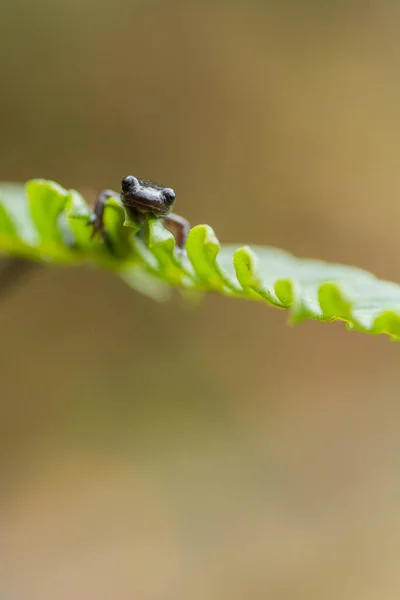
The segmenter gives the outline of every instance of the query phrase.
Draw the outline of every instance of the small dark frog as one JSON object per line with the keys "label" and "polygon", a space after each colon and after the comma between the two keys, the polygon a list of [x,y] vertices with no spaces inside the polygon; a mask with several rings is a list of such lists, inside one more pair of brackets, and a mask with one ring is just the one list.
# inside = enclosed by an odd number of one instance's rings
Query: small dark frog
{"label": "small dark frog", "polygon": [[103,236],[105,235],[104,222],[104,209],[106,201],[111,197],[120,197],[122,204],[130,211],[139,223],[143,223],[147,214],[162,219],[164,226],[174,235],[178,249],[183,251],[190,228],[190,226],[187,220],[171,212],[175,199],[175,193],[173,189],[161,185],[150,181],[138,179],[133,176],[126,176],[121,183],[121,193],[119,194],[111,190],[104,190],[99,195],[92,215],[88,224],[93,227],[93,231],[91,239],[98,233]]}

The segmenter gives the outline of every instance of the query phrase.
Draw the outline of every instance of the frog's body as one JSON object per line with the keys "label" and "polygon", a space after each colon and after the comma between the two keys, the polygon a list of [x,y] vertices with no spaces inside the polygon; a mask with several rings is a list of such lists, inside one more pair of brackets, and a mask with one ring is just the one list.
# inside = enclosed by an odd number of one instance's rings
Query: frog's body
{"label": "frog's body", "polygon": [[[122,180],[120,197],[122,204],[131,210],[139,222],[143,221],[145,215],[149,214],[162,219],[165,227],[172,232],[176,240],[177,247],[183,251],[190,227],[188,222],[180,216],[170,213],[175,200],[175,193],[172,189],[147,180],[141,180],[131,176],[127,176]],[[120,195],[112,190],[105,190],[100,193],[91,218],[89,223],[93,228],[92,238],[97,232],[104,236],[104,224],[103,220],[105,203],[108,198]]]}

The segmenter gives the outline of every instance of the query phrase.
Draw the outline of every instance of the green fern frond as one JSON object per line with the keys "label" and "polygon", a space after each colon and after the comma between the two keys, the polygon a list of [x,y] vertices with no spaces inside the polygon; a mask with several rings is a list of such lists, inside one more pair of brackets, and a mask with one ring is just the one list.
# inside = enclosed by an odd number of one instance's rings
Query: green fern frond
{"label": "green fern frond", "polygon": [[197,225],[191,229],[183,256],[176,252],[174,238],[157,219],[149,219],[145,227],[146,244],[137,234],[139,226],[126,212],[117,197],[107,200],[105,212],[105,224],[108,233],[106,243],[99,239],[90,240],[91,228],[87,226],[91,211],[83,197],[75,190],[66,190],[54,182],[36,179],[30,181],[24,186],[13,184],[0,184],[0,252],[43,262],[63,264],[88,264],[114,271],[131,287],[157,300],[165,300],[174,286],[185,293],[213,291],[232,297],[244,298],[269,304],[282,309],[290,309],[290,322],[294,324],[309,318],[326,322],[342,320],[349,329],[374,334],[388,334],[392,340],[400,341],[400,285],[378,279],[368,272],[352,267],[309,259],[299,259],[284,251],[273,248],[226,245],[221,246],[212,228],[207,225]]}

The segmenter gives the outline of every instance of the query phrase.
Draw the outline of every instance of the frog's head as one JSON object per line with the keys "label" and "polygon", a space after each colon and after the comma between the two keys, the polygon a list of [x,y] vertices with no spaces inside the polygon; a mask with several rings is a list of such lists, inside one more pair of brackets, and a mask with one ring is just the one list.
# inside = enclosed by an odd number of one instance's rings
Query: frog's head
{"label": "frog's head", "polygon": [[165,216],[170,212],[175,200],[175,193],[173,189],[155,184],[149,181],[139,180],[133,176],[126,176],[121,183],[121,199],[124,204],[138,210],[143,213],[152,213],[156,216]]}

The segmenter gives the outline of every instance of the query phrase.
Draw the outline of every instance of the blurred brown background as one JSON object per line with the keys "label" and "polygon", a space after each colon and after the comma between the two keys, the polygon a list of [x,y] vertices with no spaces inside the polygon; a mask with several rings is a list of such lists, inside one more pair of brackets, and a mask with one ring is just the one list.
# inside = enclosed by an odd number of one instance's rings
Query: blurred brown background
{"label": "blurred brown background", "polygon": [[[264,306],[211,295],[194,311],[175,304],[159,305],[136,294],[110,274],[88,270],[44,268],[0,304],[2,570],[1,597],[22,600],[194,599],[354,600],[397,599],[400,593],[399,450],[398,343],[346,331],[341,324],[306,323],[293,330],[286,325],[287,314]],[[121,178],[130,173],[159,180],[177,190],[177,210],[193,223],[211,223],[222,241],[275,245],[301,255],[354,264],[387,279],[399,280],[400,156],[400,8],[388,0],[348,1],[219,2],[59,0],[1,0],[0,15],[0,181],[47,177],[85,192],[91,200],[102,187],[118,187]]]}

